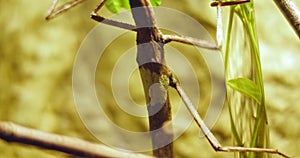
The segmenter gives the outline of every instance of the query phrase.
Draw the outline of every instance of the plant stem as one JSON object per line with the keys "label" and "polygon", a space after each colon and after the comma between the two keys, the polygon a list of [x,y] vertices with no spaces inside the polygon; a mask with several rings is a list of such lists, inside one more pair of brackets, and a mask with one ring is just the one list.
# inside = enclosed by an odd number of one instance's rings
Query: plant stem
{"label": "plant stem", "polygon": [[[268,142],[267,117],[265,106],[264,86],[263,83],[261,65],[260,60],[258,43],[256,34],[254,10],[253,5],[253,0],[248,3],[234,6],[231,7],[227,38],[225,57],[225,64],[226,80],[239,77],[248,78],[253,81],[258,88],[258,92],[261,96],[261,101],[256,101],[237,92],[233,89],[229,89],[227,95],[233,133],[237,145],[242,146],[248,146],[254,148],[268,148]],[[236,31],[235,34],[240,34],[244,39],[239,38],[235,39],[232,38],[233,22],[241,22]],[[249,156],[241,152],[240,157],[263,157],[267,154],[259,153],[249,153]],[[242,62],[244,63],[242,65],[238,65],[234,62]]]}

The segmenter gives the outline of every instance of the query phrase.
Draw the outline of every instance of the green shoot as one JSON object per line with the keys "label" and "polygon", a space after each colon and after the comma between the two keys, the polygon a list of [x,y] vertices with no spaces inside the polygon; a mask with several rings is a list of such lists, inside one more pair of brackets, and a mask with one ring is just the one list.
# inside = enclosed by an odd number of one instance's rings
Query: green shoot
{"label": "green shoot", "polygon": [[[267,116],[265,108],[265,102],[264,89],[259,52],[259,48],[256,33],[253,0],[248,3],[231,6],[226,40],[227,40],[225,48],[225,69],[227,84],[231,89],[228,90],[228,96],[227,96],[232,127],[232,132],[236,143],[235,144],[239,146],[257,147],[262,148],[268,148]],[[240,157],[264,157],[264,154],[260,153],[249,153],[248,155],[244,153],[240,153]],[[239,22],[241,25],[237,29],[241,29],[241,35],[236,37],[236,29],[233,30],[234,26]],[[238,68],[232,65],[238,60],[243,61],[242,68]],[[241,44],[240,48],[233,47],[237,44]],[[241,36],[245,39],[237,39]]]}

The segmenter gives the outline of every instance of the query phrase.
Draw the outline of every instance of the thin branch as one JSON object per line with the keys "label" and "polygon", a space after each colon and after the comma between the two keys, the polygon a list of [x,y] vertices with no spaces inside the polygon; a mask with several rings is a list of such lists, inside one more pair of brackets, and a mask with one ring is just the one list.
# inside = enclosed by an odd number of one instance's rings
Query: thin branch
{"label": "thin branch", "polygon": [[[162,38],[161,41],[163,41],[165,45],[166,44],[170,42],[177,42],[192,45],[212,50],[219,50],[221,46],[217,46],[214,42],[210,42],[203,40],[198,39],[190,37],[179,36],[175,35],[163,35],[159,30],[160,37]],[[136,26],[122,22],[117,21],[105,18],[105,17],[100,16],[97,12],[103,7],[106,0],[103,0],[94,10],[91,14],[91,18],[96,21],[102,23],[112,26],[136,32],[137,31]],[[152,16],[154,16],[154,14],[152,10],[150,9],[147,11],[151,13],[149,14]],[[146,3],[149,5],[146,0],[145,4]]]}
{"label": "thin branch", "polygon": [[53,0],[52,4],[49,9],[45,18],[46,20],[50,19],[50,17],[53,13],[55,9],[55,7],[57,4],[58,0]]}
{"label": "thin branch", "polygon": [[133,25],[117,21],[104,18],[105,17],[100,16],[97,14],[93,12],[91,15],[91,18],[96,21],[101,23],[116,27],[132,31],[136,31],[136,27]]}
{"label": "thin branch", "polygon": [[285,17],[288,21],[296,33],[299,39],[300,37],[300,12],[296,5],[295,4],[292,0],[274,0],[274,1],[278,7],[284,15]]}
{"label": "thin branch", "polygon": [[53,2],[50,8],[49,9],[47,14],[45,18],[47,20],[49,20],[55,17],[60,14],[65,12],[77,5],[87,0],[77,0],[68,2],[59,7],[55,10],[55,8],[57,4],[58,0],[53,0]]}
{"label": "thin branch", "polygon": [[[163,41],[165,45],[166,44],[170,42],[177,42],[192,45],[207,49],[214,50],[218,50],[221,48],[214,43],[215,42],[211,42],[204,40],[202,40],[190,37],[184,36],[170,35],[166,35],[162,34],[161,38],[163,39],[160,41]],[[91,18],[96,21],[102,23],[112,26],[128,30],[135,31],[136,33],[136,26],[129,24],[113,20],[107,19],[103,17],[98,15],[98,14],[94,12],[91,14]]]}
{"label": "thin branch", "polygon": [[[215,42],[211,42],[204,40],[202,40],[190,37],[184,36],[171,35],[167,35],[161,34],[162,41],[166,44],[170,42],[177,42],[192,45],[207,49],[214,50],[218,50],[221,48],[214,43]],[[98,15],[98,14],[94,12],[91,14],[91,18],[96,21],[102,23],[112,26],[136,32],[136,26],[129,24],[113,20],[107,19],[103,17]]]}
{"label": "thin branch", "polygon": [[181,97],[186,106],[193,117],[197,124],[200,128],[211,145],[214,149],[215,151],[230,152],[256,152],[267,153],[276,154],[286,158],[288,158],[290,157],[281,152],[276,149],[260,148],[237,147],[235,146],[222,146],[219,142],[206,125],[198,113],[197,110],[190,100],[189,98],[176,79],[172,76],[169,77],[170,81],[170,86],[176,89],[176,90]]}
{"label": "thin branch", "polygon": [[199,47],[208,49],[213,50],[219,50],[219,48],[214,42],[210,42],[205,40],[202,40],[190,37],[173,35],[162,35],[163,41],[165,41],[165,43],[172,42],[172,41],[186,44],[197,46]]}
{"label": "thin branch", "polygon": [[221,6],[217,6],[217,21],[216,30],[216,34],[217,46],[221,49],[223,41],[223,28],[222,24],[223,26],[222,17],[222,11]]}
{"label": "thin branch", "polygon": [[211,3],[212,8],[213,7],[222,6],[230,6],[240,4],[249,2],[251,0],[237,0],[233,1],[215,1]]}
{"label": "thin branch", "polygon": [[96,21],[102,23],[112,26],[128,30],[133,31],[137,32],[136,31],[136,26],[129,24],[113,20],[105,18],[101,16],[97,13],[104,5],[107,0],[103,0],[93,11],[91,14],[91,18]]}
{"label": "thin branch", "polygon": [[98,5],[97,6],[94,10],[93,13],[96,13],[103,7],[107,0],[104,0]]}
{"label": "thin branch", "polygon": [[20,126],[10,122],[0,122],[0,138],[9,142],[14,142],[31,145],[43,148],[62,152],[78,156],[90,157],[94,158],[113,157],[127,157],[146,158],[150,158],[150,156],[134,153],[116,150],[103,145],[93,143],[89,142],[76,138],[54,134],[44,132]]}

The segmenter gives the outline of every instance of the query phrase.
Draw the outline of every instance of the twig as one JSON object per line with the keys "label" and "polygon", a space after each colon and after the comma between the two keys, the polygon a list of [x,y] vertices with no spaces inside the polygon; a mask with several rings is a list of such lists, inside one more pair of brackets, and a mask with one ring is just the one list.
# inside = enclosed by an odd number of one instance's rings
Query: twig
{"label": "twig", "polygon": [[104,18],[105,17],[100,16],[94,12],[91,14],[91,18],[96,21],[101,23],[116,27],[121,28],[126,30],[135,31],[136,31],[136,27],[133,25],[117,21]]}
{"label": "twig", "polygon": [[77,5],[85,1],[86,0],[77,0],[68,2],[59,7],[55,10],[55,6],[57,5],[58,0],[53,0],[53,2],[50,8],[49,9],[47,14],[45,18],[47,20],[49,20],[64,12],[65,12]]}
{"label": "twig", "polygon": [[197,46],[199,47],[208,49],[213,50],[219,50],[219,48],[214,42],[210,42],[205,40],[202,40],[190,37],[186,37],[174,35],[162,35],[163,42],[164,41],[166,42],[164,43],[173,42],[171,41],[187,44]]}
{"label": "twig", "polygon": [[89,142],[76,138],[54,134],[48,133],[33,129],[28,128],[9,122],[0,122],[0,138],[9,142],[16,142],[35,146],[47,149],[54,150],[78,156],[90,157],[94,158],[113,157],[125,157],[146,158],[150,158],[150,156],[134,153],[116,150],[103,145],[93,143]]}
{"label": "twig", "polygon": [[211,3],[212,8],[213,7],[222,6],[230,6],[240,4],[249,2],[249,0],[243,0],[229,1],[222,1],[218,0],[220,1],[215,1]]}
{"label": "twig", "polygon": [[283,157],[288,158],[290,157],[281,152],[276,149],[260,148],[250,148],[246,147],[230,146],[222,146],[219,142],[206,125],[198,113],[197,110],[190,100],[189,98],[176,79],[171,75],[169,78],[170,80],[170,86],[174,88],[178,93],[181,97],[184,103],[193,117],[197,124],[200,128],[211,145],[214,149],[215,151],[228,152],[257,152],[266,153],[277,154]]}
{"label": "twig", "polygon": [[285,17],[288,21],[296,33],[299,39],[300,37],[300,12],[296,5],[295,4],[292,0],[274,0],[274,1],[278,7],[284,15]]}
{"label": "twig", "polygon": [[[211,42],[204,40],[202,40],[190,37],[184,36],[170,35],[166,35],[162,34],[161,39],[162,37],[161,42],[162,40],[164,44],[166,44],[170,42],[177,42],[192,45],[207,49],[213,50],[217,50],[221,49],[213,42]],[[135,31],[136,33],[136,26],[129,24],[113,20],[107,19],[101,16],[100,16],[95,12],[94,11],[91,15],[91,18],[96,21],[102,23],[116,27],[128,30]]]}
{"label": "twig", "polygon": [[[198,39],[190,37],[173,35],[164,35],[159,32],[160,36],[161,39],[159,40],[165,44],[166,44],[170,42],[177,42],[192,45],[212,50],[218,50],[221,48],[214,43],[215,42],[210,42],[203,40]],[[94,10],[91,14],[91,18],[96,21],[102,23],[116,27],[128,30],[135,31],[136,33],[136,26],[122,22],[117,21],[108,19],[99,15],[97,13],[103,6],[106,1],[107,0],[103,0]],[[154,16],[154,15],[151,10],[151,15]]]}
{"label": "twig", "polygon": [[[218,50],[221,48],[214,43],[215,42],[211,42],[204,40],[202,40],[186,36],[168,35],[166,35],[162,34],[161,39],[162,37],[161,42],[162,40],[164,44],[166,44],[170,42],[177,42],[192,45],[207,49],[214,50]],[[100,16],[94,12],[91,14],[91,18],[96,21],[99,22],[116,27],[128,30],[135,31],[136,31],[136,26],[129,24],[113,20],[107,19],[101,16]]]}

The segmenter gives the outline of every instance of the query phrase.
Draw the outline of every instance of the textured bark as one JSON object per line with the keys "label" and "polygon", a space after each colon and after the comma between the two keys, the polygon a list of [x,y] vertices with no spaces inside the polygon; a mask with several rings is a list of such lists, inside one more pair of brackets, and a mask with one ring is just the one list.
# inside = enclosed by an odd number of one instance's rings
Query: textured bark
{"label": "textured bark", "polygon": [[162,41],[159,41],[162,39],[158,29],[155,26],[155,20],[153,16],[153,12],[149,6],[149,2],[145,0],[130,0],[132,14],[136,24],[137,38],[136,37],[137,45],[137,61],[139,65],[139,69],[143,84],[144,88],[144,92],[146,97],[147,106],[149,117],[149,123],[151,134],[153,150],[153,155],[157,157],[172,157],[172,143],[173,135],[170,129],[161,129],[165,125],[171,123],[171,108],[168,95],[167,88],[169,84],[169,79],[168,77],[170,74],[166,66],[164,66],[165,62],[164,55],[164,45]]}

